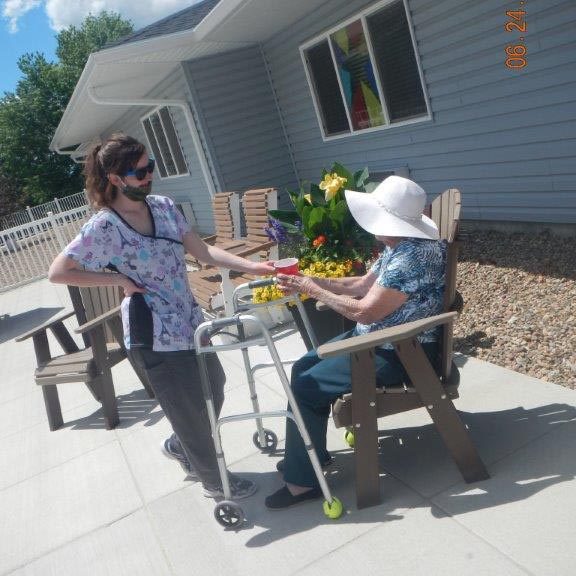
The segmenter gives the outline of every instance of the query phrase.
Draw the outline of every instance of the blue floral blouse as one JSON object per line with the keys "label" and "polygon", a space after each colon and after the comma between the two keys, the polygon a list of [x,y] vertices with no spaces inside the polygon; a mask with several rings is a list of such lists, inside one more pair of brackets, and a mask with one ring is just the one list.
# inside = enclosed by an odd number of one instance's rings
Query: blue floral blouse
{"label": "blue floral blouse", "polygon": [[[442,241],[410,238],[403,240],[393,248],[386,248],[371,268],[371,272],[377,276],[376,282],[383,287],[395,289],[404,293],[407,297],[406,302],[394,312],[376,322],[369,324],[358,323],[355,330],[356,334],[365,334],[380,329],[432,316],[442,312],[445,280],[446,252],[446,242]],[[418,337],[419,342],[435,342],[438,338],[439,330],[437,328],[421,333]],[[383,348],[393,349],[392,344],[383,344]]]}

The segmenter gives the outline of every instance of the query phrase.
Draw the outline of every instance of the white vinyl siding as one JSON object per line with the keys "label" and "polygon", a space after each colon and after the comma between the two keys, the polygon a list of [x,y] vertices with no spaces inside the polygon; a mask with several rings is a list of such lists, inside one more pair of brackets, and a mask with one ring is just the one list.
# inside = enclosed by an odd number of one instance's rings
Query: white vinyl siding
{"label": "white vinyl siding", "polygon": [[331,0],[314,11],[314,17],[305,18],[265,43],[264,47],[299,179],[317,181],[322,170],[338,160],[353,171],[366,166],[374,173],[406,166],[412,179],[422,185],[431,198],[449,187],[461,188],[463,196],[463,219],[563,223],[576,223],[576,52],[574,48],[574,31],[576,24],[576,3],[572,0],[533,0],[527,13],[527,66],[518,71],[505,67],[505,48],[514,37],[504,29],[506,7],[496,0],[471,3],[452,0],[407,0],[415,43],[430,104],[431,120],[424,122],[404,123],[391,129],[362,131],[351,137],[324,139],[317,117],[299,50],[301,46],[360,13],[377,5],[363,0]]}

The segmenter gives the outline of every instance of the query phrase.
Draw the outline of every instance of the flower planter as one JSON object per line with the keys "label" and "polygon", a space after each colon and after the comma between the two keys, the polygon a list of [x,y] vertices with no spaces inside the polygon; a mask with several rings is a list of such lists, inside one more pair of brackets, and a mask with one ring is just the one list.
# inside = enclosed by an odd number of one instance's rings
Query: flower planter
{"label": "flower planter", "polygon": [[[311,298],[309,298],[302,303],[309,318],[319,344],[322,344],[339,335],[355,327],[354,322],[340,315],[332,309],[320,310],[316,308],[317,301]],[[312,344],[308,336],[298,310],[296,306],[290,306],[289,309],[300,332],[308,350],[313,348]]]}

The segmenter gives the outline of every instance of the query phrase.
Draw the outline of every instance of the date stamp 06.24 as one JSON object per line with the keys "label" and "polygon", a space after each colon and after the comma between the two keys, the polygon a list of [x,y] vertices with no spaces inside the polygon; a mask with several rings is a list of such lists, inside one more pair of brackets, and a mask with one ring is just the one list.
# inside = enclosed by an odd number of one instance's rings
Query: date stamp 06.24
{"label": "date stamp 06.24", "polygon": [[507,20],[504,25],[504,28],[507,33],[515,34],[515,38],[505,47],[506,57],[505,64],[507,68],[514,69],[523,69],[527,64],[527,50],[525,42],[525,35],[527,30],[526,11],[525,7],[526,5],[526,0],[519,0],[519,5],[517,10],[510,10],[506,11]]}

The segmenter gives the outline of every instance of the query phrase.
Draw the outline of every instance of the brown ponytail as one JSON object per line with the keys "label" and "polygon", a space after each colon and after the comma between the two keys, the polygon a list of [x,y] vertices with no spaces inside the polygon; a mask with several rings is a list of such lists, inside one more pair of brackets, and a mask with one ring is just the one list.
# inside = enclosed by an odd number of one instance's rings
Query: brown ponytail
{"label": "brown ponytail", "polygon": [[94,146],[88,153],[84,169],[87,194],[92,207],[96,209],[110,206],[116,198],[117,189],[108,179],[108,174],[115,174],[122,176],[134,168],[146,150],[144,145],[132,137],[121,133],[117,133],[110,136],[106,142]]}

